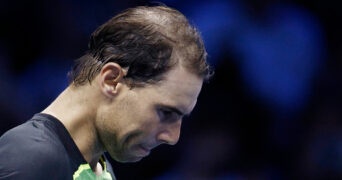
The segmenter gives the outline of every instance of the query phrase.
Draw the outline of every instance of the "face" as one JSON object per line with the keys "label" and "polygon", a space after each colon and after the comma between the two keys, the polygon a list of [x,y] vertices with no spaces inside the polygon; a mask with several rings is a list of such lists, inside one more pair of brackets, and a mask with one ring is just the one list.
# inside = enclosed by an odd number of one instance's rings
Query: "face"
{"label": "face", "polygon": [[149,154],[151,150],[159,145],[164,143],[172,145],[176,144],[179,138],[181,125],[183,116],[190,114],[194,107],[201,89],[203,80],[195,75],[188,72],[181,67],[177,67],[166,74],[166,79],[156,84],[148,85],[141,87],[136,87],[131,89],[124,84],[118,84],[118,93],[106,107],[102,108],[96,121],[96,125],[100,140],[106,151],[108,151],[112,158],[120,162],[133,162],[138,161]]}

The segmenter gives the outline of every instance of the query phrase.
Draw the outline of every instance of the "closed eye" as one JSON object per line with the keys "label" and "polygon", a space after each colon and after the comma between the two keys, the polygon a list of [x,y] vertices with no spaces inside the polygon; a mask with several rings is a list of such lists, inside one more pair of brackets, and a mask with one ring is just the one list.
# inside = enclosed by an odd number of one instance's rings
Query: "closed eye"
{"label": "closed eye", "polygon": [[161,120],[161,121],[166,122],[174,122],[182,118],[183,114],[176,110],[172,108],[160,108],[158,111],[159,116]]}

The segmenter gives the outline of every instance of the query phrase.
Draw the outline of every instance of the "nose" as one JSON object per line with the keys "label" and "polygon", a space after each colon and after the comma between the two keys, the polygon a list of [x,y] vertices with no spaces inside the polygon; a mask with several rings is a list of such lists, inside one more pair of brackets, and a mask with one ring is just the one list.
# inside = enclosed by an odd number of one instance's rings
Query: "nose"
{"label": "nose", "polygon": [[181,124],[181,122],[183,121],[179,120],[177,122],[169,124],[166,124],[164,128],[161,130],[157,136],[157,140],[160,142],[165,143],[171,145],[175,145],[178,141],[180,136]]}

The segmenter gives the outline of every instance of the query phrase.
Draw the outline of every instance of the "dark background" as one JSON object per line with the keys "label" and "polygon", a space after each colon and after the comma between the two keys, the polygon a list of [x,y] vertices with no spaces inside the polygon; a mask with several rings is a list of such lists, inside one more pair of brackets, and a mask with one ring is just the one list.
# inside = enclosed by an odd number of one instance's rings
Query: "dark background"
{"label": "dark background", "polygon": [[[150,156],[137,163],[124,164],[113,162],[114,170],[118,179],[226,179],[230,180],[251,179],[342,179],[342,168],[341,55],[341,19],[342,13],[339,1],[324,0],[217,0],[197,1],[166,0],[158,1],[182,11],[202,33],[209,55],[208,59],[216,71],[214,78],[204,86],[192,116],[184,120],[180,142],[175,147],[163,146],[154,150]],[[1,119],[0,134],[13,127],[24,122],[34,114],[46,107],[67,85],[66,75],[74,60],[85,52],[90,34],[95,28],[122,10],[132,6],[149,4],[155,1],[131,0],[126,1],[94,0],[0,0],[0,111]]]}

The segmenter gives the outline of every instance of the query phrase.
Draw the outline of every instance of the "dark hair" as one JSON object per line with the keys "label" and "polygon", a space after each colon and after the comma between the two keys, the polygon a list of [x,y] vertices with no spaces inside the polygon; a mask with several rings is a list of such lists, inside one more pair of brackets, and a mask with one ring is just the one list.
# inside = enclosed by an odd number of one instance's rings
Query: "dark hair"
{"label": "dark hair", "polygon": [[206,61],[207,54],[202,40],[197,30],[191,26],[185,16],[178,11],[169,7],[164,6],[141,6],[128,9],[114,17],[96,29],[92,34],[90,39],[88,52],[83,56],[75,61],[74,67],[68,74],[71,82],[75,85],[82,85],[88,82],[90,83],[99,72],[105,63],[110,62],[116,62],[122,67],[128,70],[125,79],[129,81],[133,85],[157,82],[163,79],[162,75],[173,67],[178,64],[184,66],[190,71],[198,75],[204,79],[209,79],[212,73],[210,68]]}

